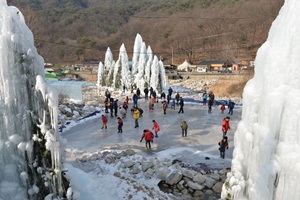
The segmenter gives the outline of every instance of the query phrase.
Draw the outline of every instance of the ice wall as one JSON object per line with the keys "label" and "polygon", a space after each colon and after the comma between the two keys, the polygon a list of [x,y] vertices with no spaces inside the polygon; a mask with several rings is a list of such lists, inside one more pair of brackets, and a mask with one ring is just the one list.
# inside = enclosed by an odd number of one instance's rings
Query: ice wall
{"label": "ice wall", "polygon": [[248,82],[244,90],[243,99],[243,110],[242,119],[234,136],[235,146],[232,164],[232,170],[223,186],[222,199],[234,199],[238,200],[245,199],[257,200],[286,199],[300,199],[300,186],[299,182],[300,174],[300,85],[300,22],[299,17],[300,1],[296,0],[286,0],[277,18],[273,23],[267,40],[258,51],[255,63],[255,75],[253,79]]}
{"label": "ice wall", "polygon": [[24,22],[24,17],[18,9],[11,6],[7,6],[6,0],[0,0],[0,110],[0,199],[10,200],[39,199],[43,199],[48,195],[55,197],[63,196],[65,192],[65,188],[62,183],[62,170],[61,145],[59,136],[57,130],[57,95],[45,84],[44,73],[44,62],[43,57],[39,56],[34,46],[33,35]]}

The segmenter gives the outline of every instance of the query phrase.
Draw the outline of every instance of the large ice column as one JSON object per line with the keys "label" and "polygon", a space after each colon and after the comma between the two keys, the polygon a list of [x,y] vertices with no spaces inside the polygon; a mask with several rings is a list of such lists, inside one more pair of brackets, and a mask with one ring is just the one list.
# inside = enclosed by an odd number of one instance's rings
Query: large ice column
{"label": "large ice column", "polygon": [[135,81],[136,87],[140,89],[142,91],[144,90],[145,82],[144,77],[145,73],[145,69],[147,62],[147,51],[145,42],[143,42],[141,47],[139,59],[138,66],[138,73],[136,74]]}
{"label": "large ice column", "polygon": [[107,86],[112,86],[113,82],[112,79],[113,81],[114,67],[115,63],[113,59],[113,55],[112,52],[108,46],[106,53],[105,52],[104,68],[105,70],[104,75],[105,83],[102,83]]}
{"label": "large ice column", "polygon": [[124,44],[122,44],[120,48],[119,61],[120,59],[121,64],[121,68],[122,68],[121,72],[122,82],[122,89],[124,85],[126,89],[130,89],[132,84],[130,80],[132,79],[131,74],[129,69],[128,58],[127,52]]}
{"label": "large ice column", "polygon": [[39,56],[34,46],[33,35],[24,22],[24,18],[20,11],[15,7],[7,6],[6,0],[0,0],[0,110],[0,199],[10,200],[36,199],[44,199],[45,195],[59,196],[63,196],[65,187],[62,186],[62,150],[57,128],[57,94],[46,86],[44,76],[44,62],[43,57]]}
{"label": "large ice column", "polygon": [[97,86],[99,89],[102,85],[103,87],[104,81],[104,66],[102,62],[99,62],[98,68],[97,81]]}
{"label": "large ice column", "polygon": [[235,146],[232,164],[232,170],[223,186],[222,199],[226,198],[239,200],[244,199],[260,200],[287,199],[300,199],[300,186],[299,182],[300,176],[300,98],[300,22],[299,17],[300,1],[296,0],[286,0],[277,18],[273,23],[267,40],[258,51],[255,63],[255,75],[253,79],[248,82],[244,90],[243,109],[242,119],[235,134]]}
{"label": "large ice column", "polygon": [[[139,60],[140,54],[141,49],[143,42],[142,38],[140,34],[137,34],[135,39],[133,51],[133,55],[132,62],[133,62],[132,67],[132,74],[133,78],[134,80],[135,79],[136,74],[138,71]],[[133,82],[135,81],[133,80]]]}

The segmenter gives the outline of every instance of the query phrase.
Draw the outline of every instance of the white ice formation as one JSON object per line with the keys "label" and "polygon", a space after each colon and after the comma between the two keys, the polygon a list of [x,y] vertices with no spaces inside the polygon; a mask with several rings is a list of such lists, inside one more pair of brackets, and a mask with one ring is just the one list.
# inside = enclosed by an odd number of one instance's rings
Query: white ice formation
{"label": "white ice formation", "polygon": [[62,171],[62,145],[58,134],[57,125],[58,108],[57,95],[45,82],[44,73],[44,61],[42,57],[38,55],[35,47],[32,33],[26,25],[23,15],[17,8],[7,5],[6,0],[0,0],[0,110],[0,199],[10,200],[39,199],[43,199],[47,195],[51,195],[54,197],[62,197],[66,191],[62,185],[63,180]]}
{"label": "white ice formation", "polygon": [[258,51],[255,63],[255,75],[253,79],[248,82],[244,90],[243,99],[243,110],[242,119],[235,134],[235,146],[232,164],[232,170],[223,186],[222,199],[230,199],[241,200],[245,199],[256,200],[278,200],[287,199],[291,200],[300,199],[300,186],[299,182],[300,176],[300,98],[300,22],[299,17],[300,1],[296,0],[286,0],[271,28],[266,42],[261,47]]}

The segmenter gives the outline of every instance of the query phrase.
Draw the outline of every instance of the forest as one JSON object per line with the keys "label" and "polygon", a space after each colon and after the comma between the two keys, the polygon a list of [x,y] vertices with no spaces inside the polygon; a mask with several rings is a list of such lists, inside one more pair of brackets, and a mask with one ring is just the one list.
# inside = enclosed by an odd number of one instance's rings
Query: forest
{"label": "forest", "polygon": [[108,46],[112,50],[115,60],[119,54],[119,49],[123,42],[130,59],[132,55],[133,46],[137,33],[141,34],[146,45],[150,45],[154,53],[166,64],[179,64],[186,60],[193,63],[209,60],[228,59],[238,61],[255,59],[257,49],[263,44],[267,37],[271,25],[285,0],[160,0],[38,0],[7,0],[8,4],[19,8],[25,17],[26,23],[33,33],[36,46],[40,55],[44,56],[45,62],[59,64],[95,61],[103,61]]}

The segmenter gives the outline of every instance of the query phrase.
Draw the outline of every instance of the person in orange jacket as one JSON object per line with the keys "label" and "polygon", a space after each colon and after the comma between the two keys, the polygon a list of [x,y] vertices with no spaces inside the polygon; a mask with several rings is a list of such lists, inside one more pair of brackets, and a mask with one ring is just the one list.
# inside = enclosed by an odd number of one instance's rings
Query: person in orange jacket
{"label": "person in orange jacket", "polygon": [[158,123],[154,120],[153,121],[153,126],[152,130],[154,130],[155,134],[156,139],[158,136],[158,132],[160,131],[160,127]]}
{"label": "person in orange jacket", "polygon": [[153,144],[153,140],[154,136],[152,132],[150,130],[146,129],[143,131],[143,133],[142,137],[140,141],[141,143],[144,138],[146,142],[145,141],[146,148],[152,149],[151,148],[151,141]]}
{"label": "person in orange jacket", "polygon": [[222,128],[223,134],[223,138],[227,135],[227,131],[231,128],[230,127],[229,123],[230,117],[228,116],[224,118],[222,122]]}

